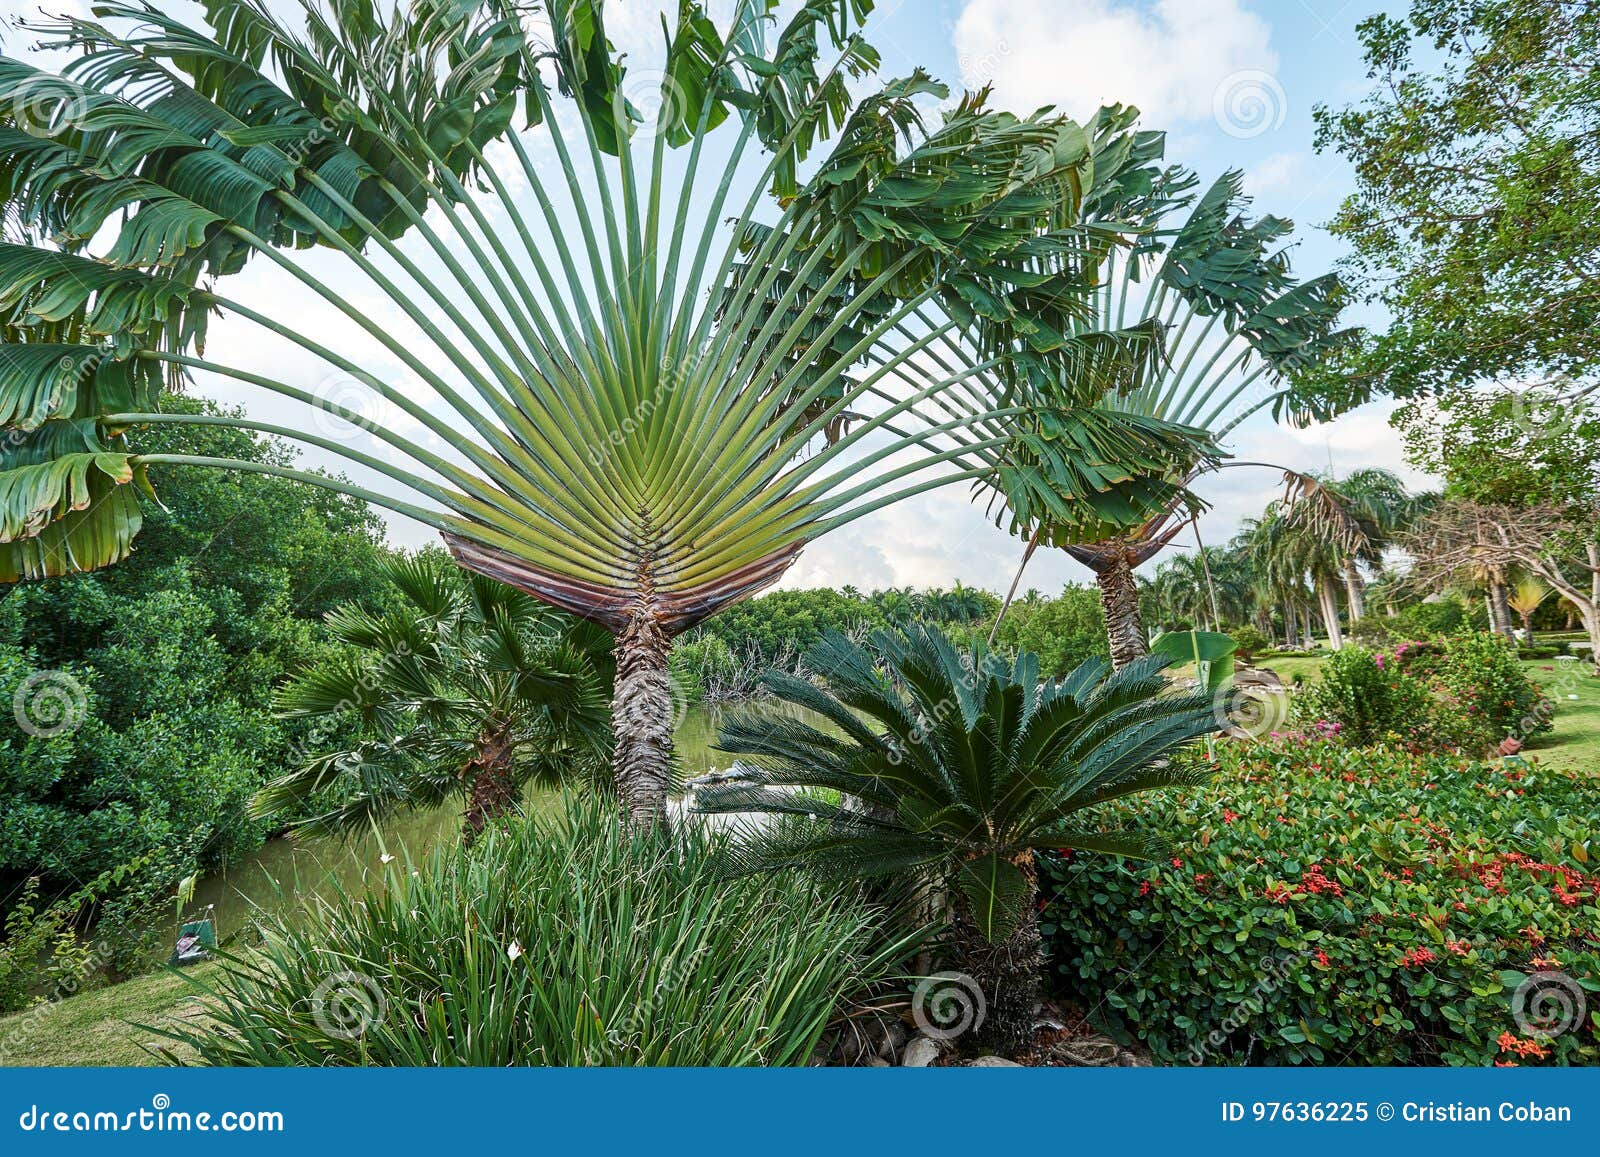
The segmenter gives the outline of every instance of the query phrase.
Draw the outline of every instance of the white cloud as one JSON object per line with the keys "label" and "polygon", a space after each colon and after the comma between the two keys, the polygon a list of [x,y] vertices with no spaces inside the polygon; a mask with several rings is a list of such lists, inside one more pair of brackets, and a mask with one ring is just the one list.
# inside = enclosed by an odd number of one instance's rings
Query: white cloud
{"label": "white cloud", "polygon": [[1250,166],[1245,173],[1245,190],[1252,196],[1259,196],[1294,188],[1303,174],[1306,158],[1304,154],[1291,152],[1273,154]]}
{"label": "white cloud", "polygon": [[1159,0],[1150,8],[1120,0],[969,0],[956,25],[953,42],[964,80],[970,86],[993,82],[998,103],[1024,113],[1050,103],[1079,118],[1090,114],[1102,104],[1119,102],[1139,107],[1149,123],[1162,125],[1210,118],[1223,81],[1238,73],[1276,73],[1278,62],[1267,23],[1234,0]]}

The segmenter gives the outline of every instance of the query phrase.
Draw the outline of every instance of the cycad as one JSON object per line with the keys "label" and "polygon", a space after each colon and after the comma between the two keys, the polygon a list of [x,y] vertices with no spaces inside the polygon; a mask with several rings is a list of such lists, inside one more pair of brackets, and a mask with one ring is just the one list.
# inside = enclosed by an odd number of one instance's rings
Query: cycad
{"label": "cycad", "polygon": [[[739,0],[725,29],[687,0],[669,30],[657,117],[640,118],[596,0],[417,0],[397,6],[306,0],[301,28],[289,28],[260,0],[205,0],[212,34],[154,9],[111,0],[90,19],[55,24],[77,55],[61,78],[0,57],[0,199],[23,241],[0,246],[0,423],[0,577],[12,579],[104,567],[131,550],[150,466],[265,470],[359,496],[438,529],[459,562],[603,626],[617,638],[615,774],[630,814],[644,822],[659,816],[670,769],[669,646],[678,633],[777,579],[809,540],[911,493],[987,475],[1013,432],[994,423],[1028,412],[1027,430],[1071,430],[1061,452],[1103,466],[1078,473],[1086,493],[1139,469],[1172,470],[1173,431],[1080,411],[1095,398],[1069,372],[1090,353],[1075,337],[1106,252],[1130,231],[1115,208],[1147,192],[1160,136],[1133,132],[1131,110],[1109,110],[1085,128],[1047,111],[1017,119],[968,96],[929,127],[918,104],[945,91],[919,71],[868,90],[877,56],[855,31],[871,0],[809,0],[769,45],[773,0]],[[197,420],[159,410],[160,384],[202,370],[306,406],[302,425],[225,419],[326,450],[386,478],[383,492],[286,467],[127,452],[120,434],[141,423]],[[299,347],[428,431],[440,453],[351,408],[204,348],[206,321],[219,309]],[[377,343],[432,393],[420,402],[296,324],[309,304]],[[313,247],[339,255],[346,274],[409,320],[426,348],[411,348],[301,259]],[[303,300],[258,306],[228,296],[214,279],[263,259],[304,288]],[[315,431],[330,414],[385,444],[377,456]],[[951,373],[928,372],[921,351],[957,335],[968,355]],[[522,126],[545,133],[555,162],[535,164]]]}
{"label": "cycad", "polygon": [[979,645],[963,651],[932,629],[876,633],[865,646],[831,634],[806,656],[823,685],[776,671],[764,680],[773,695],[819,715],[835,732],[770,715],[737,717],[721,729],[718,747],[742,758],[748,779],[697,792],[697,807],[706,812],[764,812],[786,818],[747,837],[736,852],[744,871],[802,866],[825,875],[870,877],[910,872],[949,889],[953,901],[952,948],[956,963],[979,983],[987,1001],[983,1043],[1015,1052],[1030,1039],[1041,964],[1035,907],[1035,849],[1056,847],[1141,857],[1151,850],[1136,834],[1105,830],[1088,808],[1135,792],[1198,782],[1199,772],[1165,760],[1184,744],[1218,729],[1210,696],[1167,691],[1160,657],[1149,657],[1110,675],[1103,661],[1090,660],[1060,681],[1040,682],[1038,660],[1028,653],[1006,661]]}
{"label": "cycad", "polygon": [[610,735],[607,707],[611,678],[608,637],[599,629],[552,611],[531,596],[483,576],[465,574],[436,552],[394,562],[386,569],[403,600],[400,608],[377,615],[352,606],[332,612],[327,621],[331,638],[349,648],[299,673],[279,691],[277,706],[287,717],[319,720],[314,736],[352,725],[360,734],[355,746],[337,751],[308,751],[303,765],[264,787],[253,808],[266,816],[326,801],[332,806],[299,825],[313,834],[341,833],[367,826],[397,810],[434,807],[457,795],[464,803],[463,838],[469,842],[492,820],[512,812],[529,781],[552,783],[570,775],[592,779],[604,767]]}

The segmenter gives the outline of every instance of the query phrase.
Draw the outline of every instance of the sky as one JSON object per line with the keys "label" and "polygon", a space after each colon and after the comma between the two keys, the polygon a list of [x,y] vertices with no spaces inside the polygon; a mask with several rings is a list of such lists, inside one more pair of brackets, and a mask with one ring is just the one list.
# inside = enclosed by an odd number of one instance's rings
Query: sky
{"label": "sky", "polygon": [[[1208,181],[1229,168],[1241,169],[1256,212],[1291,218],[1296,224],[1295,271],[1308,278],[1332,268],[1341,246],[1322,229],[1352,182],[1345,162],[1313,149],[1313,108],[1357,101],[1368,89],[1355,31],[1358,22],[1386,6],[1375,0],[882,0],[867,25],[867,37],[883,54],[882,76],[896,76],[919,64],[955,88],[992,85],[993,103],[1024,114],[1048,103],[1080,118],[1111,101],[1136,105],[1149,126],[1167,129],[1167,160],[1191,167]],[[1002,592],[1012,579],[1022,544],[995,526],[958,484],[898,504],[812,542],[782,582],[786,586],[948,586],[957,581]],[[1390,467],[1415,486],[1428,480],[1405,466],[1386,403],[1374,403],[1325,425],[1293,430],[1259,414],[1235,430],[1227,447],[1239,458],[1343,474],[1366,465]],[[422,427],[338,376],[290,345],[274,346],[246,323],[227,318],[213,325],[208,354],[240,366],[258,358],[280,377],[414,435]],[[1282,488],[1279,474],[1242,467],[1208,475],[1194,486],[1212,508],[1198,520],[1200,537],[1209,545],[1227,541],[1243,517],[1258,515]],[[659,35],[660,0],[610,0],[607,31],[638,60]],[[304,331],[366,362],[381,363],[388,355],[343,318],[311,302],[294,320]],[[243,302],[267,301],[297,288],[259,259],[222,288]],[[1048,592],[1090,575],[1060,551],[1040,551],[1023,584]],[[261,412],[262,398],[221,378],[201,378],[196,392]],[[433,531],[400,515],[385,515],[392,541],[409,547],[433,541]],[[409,322],[376,296],[356,301],[392,333],[414,332]],[[87,0],[44,0],[48,12],[85,11]],[[36,0],[0,0],[0,15],[34,11]],[[312,466],[337,465],[334,458],[310,449],[303,460]],[[161,5],[185,16],[197,10],[185,0]],[[21,54],[51,66],[61,60],[21,48]],[[1357,308],[1350,320],[1374,324],[1382,319]],[[8,36],[8,52],[26,43]]]}

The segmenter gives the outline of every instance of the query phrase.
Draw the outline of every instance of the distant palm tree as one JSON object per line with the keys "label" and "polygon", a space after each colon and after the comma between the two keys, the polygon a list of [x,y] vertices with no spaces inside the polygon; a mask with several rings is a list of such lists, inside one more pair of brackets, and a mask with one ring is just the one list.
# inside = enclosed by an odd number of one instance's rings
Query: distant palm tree
{"label": "distant palm tree", "polygon": [[697,806],[707,812],[766,812],[787,819],[757,832],[735,850],[746,871],[801,867],[828,875],[862,877],[912,873],[947,889],[954,902],[950,947],[957,967],[976,979],[988,1002],[979,1042],[1014,1053],[1031,1040],[1042,965],[1036,907],[1036,849],[1061,848],[1139,857],[1151,854],[1151,844],[1133,833],[1107,831],[1094,806],[1135,792],[1202,781],[1204,773],[1167,757],[1218,727],[1210,695],[1170,692],[1160,671],[1165,659],[1147,657],[1111,674],[1103,660],[1090,660],[1062,680],[1040,682],[1038,659],[1029,653],[1004,661],[980,644],[963,651],[932,629],[878,633],[863,646],[831,634],[807,655],[807,665],[824,680],[822,686],[776,671],[764,679],[770,692],[825,719],[831,732],[769,714],[734,717],[719,733],[719,748],[740,757],[749,779],[698,793]]}
{"label": "distant palm tree", "polygon": [[1536,576],[1530,575],[1521,579],[1512,590],[1508,598],[1508,607],[1517,614],[1523,623],[1524,641],[1531,646],[1535,642],[1532,621],[1534,614],[1552,592],[1552,588]]}
{"label": "distant palm tree", "polygon": [[341,833],[366,827],[398,810],[435,807],[455,795],[464,799],[463,838],[469,843],[491,820],[514,811],[525,783],[576,775],[595,781],[607,770],[611,668],[609,636],[600,628],[562,615],[531,596],[483,576],[468,575],[440,555],[424,555],[390,563],[386,572],[405,600],[398,609],[375,615],[350,605],[328,615],[329,634],[350,651],[328,657],[294,676],[278,694],[278,707],[287,717],[322,720],[331,727],[354,726],[360,735],[354,747],[308,754],[307,762],[263,787],[252,806],[261,815],[284,814],[331,797],[332,807],[296,825],[312,833]]}

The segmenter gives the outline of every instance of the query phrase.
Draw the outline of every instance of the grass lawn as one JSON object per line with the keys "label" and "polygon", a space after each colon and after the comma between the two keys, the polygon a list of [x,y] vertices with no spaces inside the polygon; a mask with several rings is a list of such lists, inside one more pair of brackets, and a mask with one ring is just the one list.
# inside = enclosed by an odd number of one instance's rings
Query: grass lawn
{"label": "grass lawn", "polygon": [[[198,992],[181,976],[165,970],[120,984],[76,995],[0,1019],[0,1066],[133,1066],[159,1063],[145,1048],[176,1047],[175,1043],[133,1026],[137,1024],[171,1026],[196,1017]],[[201,975],[217,966],[213,964],[196,965],[191,974]]]}
{"label": "grass lawn", "polygon": [[1546,660],[1524,662],[1524,666],[1556,703],[1555,730],[1529,746],[1527,753],[1552,766],[1600,774],[1600,679],[1588,674],[1589,667],[1585,662],[1564,664]]}

